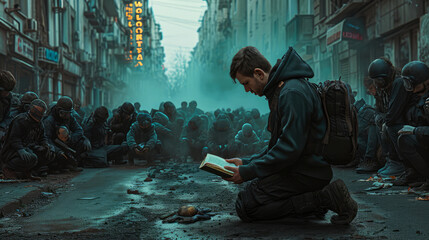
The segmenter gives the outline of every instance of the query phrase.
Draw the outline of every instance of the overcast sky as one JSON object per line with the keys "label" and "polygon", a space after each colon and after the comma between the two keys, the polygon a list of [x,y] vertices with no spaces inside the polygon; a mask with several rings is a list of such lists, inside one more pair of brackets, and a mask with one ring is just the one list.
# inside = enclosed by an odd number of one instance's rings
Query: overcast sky
{"label": "overcast sky", "polygon": [[173,70],[174,66],[173,62],[177,52],[182,51],[189,57],[192,50],[198,41],[198,35],[197,31],[201,23],[200,21],[207,7],[206,1],[200,0],[149,0],[149,3],[153,10],[156,22],[160,24],[163,35],[162,45],[164,46],[166,56],[165,59],[165,66],[167,69],[167,73]]}

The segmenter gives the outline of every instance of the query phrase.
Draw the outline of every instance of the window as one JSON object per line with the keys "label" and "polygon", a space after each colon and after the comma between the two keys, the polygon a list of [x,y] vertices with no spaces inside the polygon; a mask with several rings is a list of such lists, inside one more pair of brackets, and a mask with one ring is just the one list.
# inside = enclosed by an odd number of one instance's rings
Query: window
{"label": "window", "polygon": [[320,19],[321,19],[326,17],[326,0],[320,0],[319,5],[320,3],[319,7],[319,11]]}

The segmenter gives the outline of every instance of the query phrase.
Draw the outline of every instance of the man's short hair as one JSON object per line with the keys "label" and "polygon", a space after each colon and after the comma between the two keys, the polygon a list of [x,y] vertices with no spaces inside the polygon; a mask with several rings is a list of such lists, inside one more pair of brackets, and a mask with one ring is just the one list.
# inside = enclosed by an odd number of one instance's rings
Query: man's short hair
{"label": "man's short hair", "polygon": [[234,82],[236,82],[236,77],[237,73],[241,74],[248,77],[252,77],[255,68],[259,68],[268,73],[269,73],[271,69],[271,65],[267,59],[253,46],[248,46],[239,50],[235,55],[232,60],[230,68],[230,75]]}

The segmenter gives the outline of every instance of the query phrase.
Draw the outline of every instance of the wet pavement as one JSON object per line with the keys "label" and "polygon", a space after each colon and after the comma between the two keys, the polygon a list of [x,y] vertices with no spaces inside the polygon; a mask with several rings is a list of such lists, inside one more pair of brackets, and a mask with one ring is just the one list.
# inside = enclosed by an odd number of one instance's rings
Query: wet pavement
{"label": "wet pavement", "polygon": [[[363,190],[372,186],[373,182],[357,181],[367,179],[371,175],[359,175],[348,169],[335,169],[335,178],[342,178],[350,189],[360,208],[356,219],[348,227],[329,224],[331,213],[327,214],[325,220],[311,219],[284,219],[277,221],[250,223],[242,223],[235,213],[234,206],[236,195],[243,186],[229,183],[214,175],[198,170],[198,163],[159,163],[155,166],[149,167],[138,166],[134,167],[122,166],[103,169],[86,169],[68,182],[67,186],[58,189],[49,195],[42,195],[32,203],[20,208],[18,212],[0,219],[0,239],[244,239],[411,239],[429,239],[429,234],[427,217],[429,213],[428,201],[417,201],[415,194],[408,194],[405,187],[396,187],[371,191]],[[176,210],[182,205],[191,205],[203,208],[210,208],[215,215],[211,219],[190,224],[170,223],[162,223],[161,216]]]}

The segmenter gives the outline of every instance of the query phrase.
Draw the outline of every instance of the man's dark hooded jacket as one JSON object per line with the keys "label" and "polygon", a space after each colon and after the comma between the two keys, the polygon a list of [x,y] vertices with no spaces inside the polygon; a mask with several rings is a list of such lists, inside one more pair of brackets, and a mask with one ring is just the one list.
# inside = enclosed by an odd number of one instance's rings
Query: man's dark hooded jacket
{"label": "man's dark hooded jacket", "polygon": [[293,49],[289,48],[288,52],[278,62],[271,71],[269,77],[268,82],[263,91],[269,102],[270,112],[268,127],[271,133],[271,137],[268,148],[260,154],[249,159],[243,159],[243,165],[239,167],[239,171],[242,178],[246,181],[256,178],[263,178],[275,174],[280,174],[285,176],[292,173],[308,176],[315,179],[330,180],[332,177],[332,171],[330,165],[324,161],[322,156],[313,154],[312,150],[306,148],[307,143],[321,141],[325,134],[327,126],[322,108],[322,104],[317,92],[312,87],[307,79],[313,77],[314,73],[309,65],[303,61]]}

